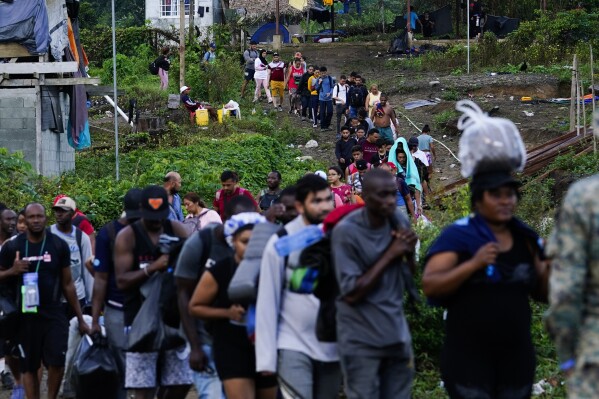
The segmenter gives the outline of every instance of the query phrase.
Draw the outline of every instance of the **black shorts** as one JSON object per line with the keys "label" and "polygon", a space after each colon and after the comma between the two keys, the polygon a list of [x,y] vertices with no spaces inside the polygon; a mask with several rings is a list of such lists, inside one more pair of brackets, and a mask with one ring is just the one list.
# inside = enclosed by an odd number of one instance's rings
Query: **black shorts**
{"label": "black shorts", "polygon": [[20,368],[23,373],[29,372],[36,373],[42,363],[47,367],[64,367],[67,348],[68,336],[68,323],[62,307],[58,307],[51,310],[45,309],[36,314],[22,314],[19,325],[19,335],[16,340],[17,348],[17,352],[20,358]]}
{"label": "black shorts", "polygon": [[246,68],[244,72],[244,79],[247,81],[252,81],[254,80],[254,76],[255,70],[253,69]]}
{"label": "black shorts", "polygon": [[227,328],[223,331],[219,329],[219,332],[229,332],[225,335],[221,334],[216,334],[213,344],[213,351],[215,364],[219,378],[223,381],[228,379],[241,378],[253,379],[258,389],[275,387],[277,384],[276,376],[272,375],[264,376],[256,372],[255,346],[248,339],[245,327],[236,326]]}

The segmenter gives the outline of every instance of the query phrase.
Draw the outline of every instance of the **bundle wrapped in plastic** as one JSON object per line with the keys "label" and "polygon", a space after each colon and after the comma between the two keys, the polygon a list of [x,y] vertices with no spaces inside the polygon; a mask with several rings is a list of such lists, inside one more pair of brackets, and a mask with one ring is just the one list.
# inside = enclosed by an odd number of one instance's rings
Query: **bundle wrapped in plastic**
{"label": "bundle wrapped in plastic", "polygon": [[462,113],[458,121],[458,127],[462,132],[459,144],[459,156],[461,164],[461,174],[465,177],[471,177],[477,170],[477,165],[483,163],[487,165],[492,164],[515,171],[522,172],[526,161],[526,150],[518,129],[512,121],[504,118],[491,117],[480,109],[480,107],[470,100],[461,100],[456,105],[456,109]]}

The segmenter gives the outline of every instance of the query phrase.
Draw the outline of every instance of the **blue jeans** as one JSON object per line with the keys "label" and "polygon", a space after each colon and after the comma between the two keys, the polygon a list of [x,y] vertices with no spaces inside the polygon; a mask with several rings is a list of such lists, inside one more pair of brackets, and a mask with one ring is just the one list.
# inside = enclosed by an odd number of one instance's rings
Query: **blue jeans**
{"label": "blue jeans", "polygon": [[298,397],[304,399],[328,399],[338,397],[341,384],[341,374],[338,362],[323,362],[312,359],[308,356],[300,352],[281,349],[278,353],[278,369],[277,371],[281,390],[284,391],[292,392],[291,397]]}
{"label": "blue jeans", "polygon": [[351,118],[355,118],[357,117],[357,113],[359,108],[354,106],[349,106],[349,117]]}
{"label": "blue jeans", "polygon": [[322,129],[326,129],[330,127],[331,122],[333,114],[333,100],[329,101],[319,101],[320,115],[320,123]]}
{"label": "blue jeans", "polygon": [[193,372],[194,384],[198,393],[198,399],[226,399],[223,393],[222,384],[217,375],[212,352],[212,347],[209,345],[203,345],[202,348],[208,359],[208,365],[211,370],[203,372]]}
{"label": "blue jeans", "polygon": [[351,355],[351,356],[341,356],[341,364],[344,376],[345,388],[347,399],[385,399],[389,398],[400,399],[407,399],[411,398],[411,392],[412,384],[415,372],[414,368],[413,359],[399,356],[379,357],[368,357]]}
{"label": "blue jeans", "polygon": [[300,97],[302,109],[301,113],[302,117],[306,117],[308,112],[307,112],[310,106],[310,96],[302,96]]}

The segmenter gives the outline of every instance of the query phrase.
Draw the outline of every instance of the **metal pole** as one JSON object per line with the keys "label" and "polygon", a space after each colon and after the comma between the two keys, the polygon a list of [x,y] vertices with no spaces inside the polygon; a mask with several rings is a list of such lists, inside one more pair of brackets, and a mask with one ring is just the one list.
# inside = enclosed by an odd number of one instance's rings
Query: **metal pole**
{"label": "metal pole", "polygon": [[280,4],[279,0],[276,0],[275,9],[276,28],[275,33],[277,36],[280,35],[279,25],[280,17]]}
{"label": "metal pole", "polygon": [[470,6],[471,5],[467,4],[467,32],[466,30],[467,38],[467,74],[471,73],[470,72],[470,21]]}
{"label": "metal pole", "polygon": [[180,68],[180,82],[179,86],[181,87],[185,85],[185,0],[179,0],[179,21],[180,25],[179,32],[179,39],[180,41],[179,46]]}
{"label": "metal pole", "polygon": [[115,13],[115,0],[111,0],[112,26],[112,35],[113,69],[113,87],[114,109],[114,122],[115,144],[115,163],[116,179],[118,182],[120,178],[119,169],[119,145],[118,122],[118,109],[117,86],[116,58],[116,37],[115,30],[116,32]]}

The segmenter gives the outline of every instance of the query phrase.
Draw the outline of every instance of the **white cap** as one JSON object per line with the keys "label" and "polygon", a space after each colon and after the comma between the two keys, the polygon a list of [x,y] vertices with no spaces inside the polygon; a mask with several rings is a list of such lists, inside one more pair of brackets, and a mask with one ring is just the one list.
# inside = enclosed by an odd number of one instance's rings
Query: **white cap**
{"label": "white cap", "polygon": [[185,91],[191,88],[187,86],[182,86],[180,89],[180,94],[181,94]]}
{"label": "white cap", "polygon": [[314,173],[314,174],[324,179],[325,180],[327,180],[327,176],[325,172],[321,170],[319,170]]}
{"label": "white cap", "polygon": [[59,208],[65,210],[69,210],[76,211],[76,204],[74,200],[72,198],[68,197],[63,197],[56,201],[52,208]]}

